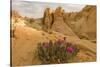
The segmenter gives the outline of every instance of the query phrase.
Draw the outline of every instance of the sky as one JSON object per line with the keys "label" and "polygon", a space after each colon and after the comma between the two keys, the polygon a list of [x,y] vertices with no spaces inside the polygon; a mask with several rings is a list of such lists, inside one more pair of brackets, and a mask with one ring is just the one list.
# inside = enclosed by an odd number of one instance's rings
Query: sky
{"label": "sky", "polygon": [[61,6],[65,11],[66,12],[77,12],[81,10],[82,10],[83,7],[84,9],[85,5],[73,4],[67,4],[63,3],[65,4],[61,3],[50,3],[42,2],[28,1],[12,0],[12,10],[16,10],[20,15],[25,16],[36,18],[39,18],[43,17],[44,10],[48,7],[52,10],[54,10],[58,7]]}

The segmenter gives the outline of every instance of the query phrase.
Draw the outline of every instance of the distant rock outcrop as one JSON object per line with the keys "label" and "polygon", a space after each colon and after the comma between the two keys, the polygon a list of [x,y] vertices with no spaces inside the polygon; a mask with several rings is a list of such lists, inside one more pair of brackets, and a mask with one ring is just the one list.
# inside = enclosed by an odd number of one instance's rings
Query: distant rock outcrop
{"label": "distant rock outcrop", "polygon": [[13,10],[11,12],[11,16],[12,18],[16,18],[21,17],[19,13],[17,11]]}
{"label": "distant rock outcrop", "polygon": [[44,13],[43,22],[43,27],[46,29],[51,29],[58,32],[62,33],[66,35],[76,36],[77,35],[78,37],[84,39],[82,38],[91,40],[95,41],[96,37],[96,6],[93,6],[89,5],[87,6],[86,6],[83,8],[84,9],[78,12],[68,12],[68,13],[64,11],[61,7],[58,7],[55,11],[51,13],[50,10],[50,8],[47,8]]}
{"label": "distant rock outcrop", "polygon": [[55,10],[54,15],[54,21],[52,26],[52,30],[56,31],[69,36],[73,36],[77,37],[73,31],[72,31],[70,27],[68,27],[68,26],[64,21],[63,15],[64,13],[63,9],[60,7],[59,7]]}
{"label": "distant rock outcrop", "polygon": [[84,9],[79,12],[66,13],[65,19],[65,23],[70,27],[71,27],[71,30],[72,28],[74,32],[81,38],[83,38],[91,40],[95,40],[96,38],[96,6],[87,6],[83,8]]}
{"label": "distant rock outcrop", "polygon": [[48,31],[51,27],[53,21],[52,14],[50,12],[50,8],[46,8],[46,10],[44,12],[43,23],[42,21],[43,26],[43,30]]}
{"label": "distant rock outcrop", "polygon": [[17,11],[13,10],[11,12],[11,20],[12,22],[11,23],[12,25],[19,22],[19,21],[23,19],[23,18]]}
{"label": "distant rock outcrop", "polygon": [[13,10],[11,12],[11,27],[10,31],[11,33],[10,37],[15,37],[15,34],[14,34],[16,30],[16,26],[25,26],[27,24],[23,23],[26,21],[24,19],[17,11]]}
{"label": "distant rock outcrop", "polygon": [[66,23],[64,21],[64,16],[63,18],[64,14],[64,10],[60,7],[58,7],[54,12],[50,13],[50,8],[47,8],[44,13],[43,22],[43,29],[47,30],[47,31],[51,30],[55,30],[54,31],[62,33],[66,35],[73,36],[77,37],[74,32],[69,28],[71,27],[68,27]]}

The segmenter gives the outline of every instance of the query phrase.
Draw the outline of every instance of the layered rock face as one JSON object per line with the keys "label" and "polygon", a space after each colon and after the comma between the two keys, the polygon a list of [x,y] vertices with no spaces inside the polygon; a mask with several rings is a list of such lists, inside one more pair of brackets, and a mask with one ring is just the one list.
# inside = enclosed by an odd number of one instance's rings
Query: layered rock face
{"label": "layered rock face", "polygon": [[96,40],[96,6],[87,6],[83,8],[84,9],[79,12],[70,12],[68,13],[64,11],[61,7],[58,7],[54,12],[50,13],[50,9],[47,8],[44,13],[43,24],[44,22],[43,26],[44,25],[43,27],[46,27],[46,29],[48,28],[53,30],[64,34],[70,36],[78,36],[80,38],[84,39],[88,39],[94,41]]}
{"label": "layered rock face", "polygon": [[26,26],[25,22],[24,24],[25,21],[21,15],[20,17],[20,15],[17,11],[13,10],[11,13],[11,30],[10,28],[11,35],[9,36],[14,37],[15,37],[14,31],[15,33],[16,30],[16,26]]}
{"label": "layered rock face", "polygon": [[84,9],[79,12],[66,13],[65,19],[66,17],[65,21],[67,25],[68,23],[69,27],[71,27],[71,30],[72,28],[74,32],[81,38],[83,38],[91,40],[95,40],[96,38],[96,7],[94,6],[86,6]]}
{"label": "layered rock face", "polygon": [[57,32],[59,32],[66,35],[73,36],[77,37],[74,32],[69,28],[71,27],[68,27],[64,21],[64,16],[63,18],[64,14],[64,10],[60,7],[58,7],[54,12],[50,13],[50,10],[47,8],[44,13],[43,24],[43,28],[47,29],[48,30],[53,30]]}
{"label": "layered rock face", "polygon": [[12,9],[11,15],[11,19],[12,23],[11,21],[12,28],[15,24],[19,24],[20,22],[20,25],[25,25],[24,21],[25,23],[25,21],[23,17],[21,16],[20,15],[17,11],[13,10]]}
{"label": "layered rock face", "polygon": [[43,26],[43,29],[46,31],[48,31],[51,27],[53,21],[52,14],[50,12],[50,8],[46,8],[45,13],[44,11],[43,23],[42,22]]}
{"label": "layered rock face", "polygon": [[53,15],[54,15],[54,21],[52,26],[52,30],[56,31],[69,36],[73,36],[77,37],[75,33],[72,31],[70,27],[68,27],[68,26],[64,21],[64,17],[63,19],[64,12],[62,8],[60,7],[58,7],[55,11]]}

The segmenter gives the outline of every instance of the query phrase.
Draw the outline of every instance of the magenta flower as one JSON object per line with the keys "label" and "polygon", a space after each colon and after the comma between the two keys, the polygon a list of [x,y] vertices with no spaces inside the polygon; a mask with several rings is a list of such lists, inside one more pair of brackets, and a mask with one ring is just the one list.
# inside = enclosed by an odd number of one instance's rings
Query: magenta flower
{"label": "magenta flower", "polygon": [[46,43],[43,43],[43,46],[46,48],[50,47],[49,46],[48,42],[44,42]]}
{"label": "magenta flower", "polygon": [[66,50],[68,53],[71,53],[75,50],[71,47],[67,47]]}

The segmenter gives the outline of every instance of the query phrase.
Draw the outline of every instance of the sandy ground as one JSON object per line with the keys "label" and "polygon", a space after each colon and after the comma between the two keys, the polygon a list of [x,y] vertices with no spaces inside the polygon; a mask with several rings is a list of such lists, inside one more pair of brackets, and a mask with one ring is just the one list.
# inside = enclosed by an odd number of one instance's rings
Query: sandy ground
{"label": "sandy ground", "polygon": [[[39,31],[35,29],[25,26],[16,26],[15,33],[14,31],[15,37],[10,39],[12,39],[12,43],[11,41],[12,45],[12,65],[16,66],[17,64],[17,66],[22,65],[28,65],[41,64],[41,63],[38,59],[34,54],[35,49],[36,51],[37,43],[39,42],[48,41],[49,39],[54,40],[60,37],[61,38],[65,36],[65,35],[59,34],[61,33],[53,32],[53,34],[49,34],[42,31]],[[87,40],[80,40],[79,38],[68,36],[65,37],[67,37],[67,41],[71,42],[75,44],[79,45],[80,48],[84,50],[87,50],[91,52],[94,58],[95,58],[96,50],[96,44],[91,42]],[[83,55],[81,55],[85,53],[82,52],[77,56],[82,58]]]}

